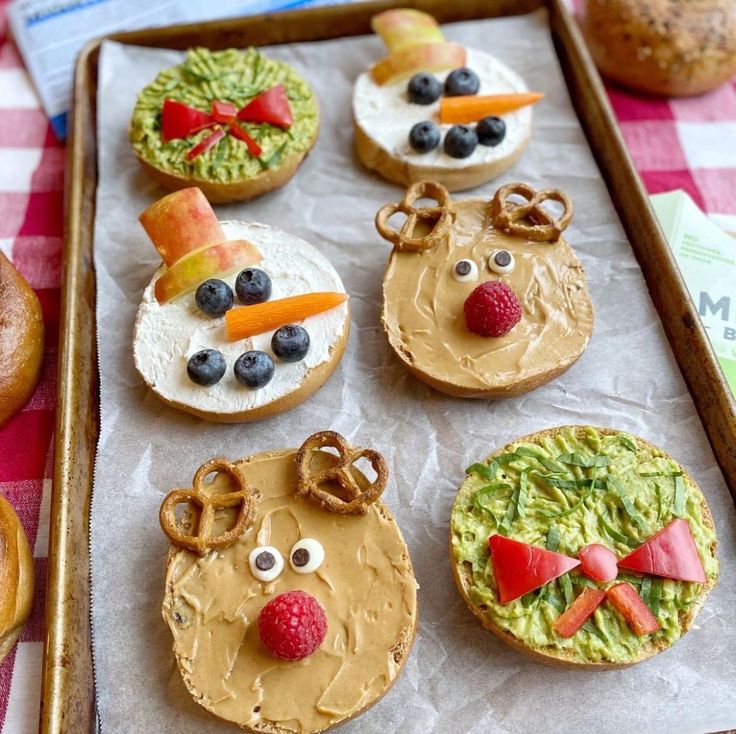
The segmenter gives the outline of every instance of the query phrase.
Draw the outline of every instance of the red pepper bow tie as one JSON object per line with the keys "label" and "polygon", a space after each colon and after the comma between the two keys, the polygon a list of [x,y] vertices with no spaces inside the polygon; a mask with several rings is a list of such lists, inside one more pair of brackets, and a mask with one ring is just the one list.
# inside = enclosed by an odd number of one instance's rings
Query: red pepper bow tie
{"label": "red pepper bow tie", "polygon": [[168,98],[163,103],[161,128],[164,142],[185,138],[204,129],[215,128],[212,133],[191,148],[187,155],[188,159],[192,160],[213,147],[228,133],[246,144],[251,155],[257,158],[262,153],[261,147],[243,128],[237,121],[272,125],[287,130],[293,123],[293,116],[284,85],[279,84],[260,93],[239,110],[230,102],[216,100],[212,102],[210,112],[199,110],[181,102]]}

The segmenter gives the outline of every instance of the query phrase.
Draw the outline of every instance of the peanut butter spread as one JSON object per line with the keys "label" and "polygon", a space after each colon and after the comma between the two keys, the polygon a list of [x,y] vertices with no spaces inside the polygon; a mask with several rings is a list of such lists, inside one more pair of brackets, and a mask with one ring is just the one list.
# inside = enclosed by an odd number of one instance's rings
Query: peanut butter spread
{"label": "peanut butter spread", "polygon": [[[169,563],[162,615],[172,631],[176,658],[186,686],[197,702],[219,717],[258,732],[319,732],[352,716],[379,700],[397,677],[411,647],[417,619],[416,585],[408,552],[396,522],[379,500],[370,506],[366,515],[339,515],[294,495],[296,472],[294,450],[257,454],[238,465],[259,496],[255,522],[233,546],[200,557],[186,550],[173,549]],[[271,655],[260,642],[257,621],[260,610],[277,594],[298,589],[313,595],[325,610],[329,627],[320,649],[299,662],[285,662]],[[247,557],[254,547],[269,545],[279,550],[284,560],[284,569],[274,581],[260,582],[251,573]],[[312,573],[296,574],[289,562],[292,547],[302,538],[315,538],[325,549],[324,563]],[[221,474],[214,480],[227,488],[227,481]],[[323,453],[324,461],[332,460],[331,454]]]}
{"label": "peanut butter spread", "polygon": [[[496,392],[496,396],[518,392],[519,385],[528,384],[527,390],[561,372],[575,362],[587,346],[593,327],[593,310],[582,266],[570,246],[561,238],[555,243],[535,242],[494,229],[490,221],[487,202],[480,200],[453,201],[456,220],[449,235],[438,244],[421,252],[393,251],[384,278],[383,323],[392,347],[408,366],[430,380],[441,383],[445,388],[458,387],[466,394]],[[522,309],[522,320],[506,335],[499,337],[480,336],[469,331],[465,322],[463,305],[467,297],[480,283],[493,279],[503,281],[514,290]],[[511,273],[498,275],[489,268],[489,258],[496,250],[507,250],[516,262]],[[476,279],[460,281],[452,275],[456,264],[463,259],[474,261],[478,275]]]}

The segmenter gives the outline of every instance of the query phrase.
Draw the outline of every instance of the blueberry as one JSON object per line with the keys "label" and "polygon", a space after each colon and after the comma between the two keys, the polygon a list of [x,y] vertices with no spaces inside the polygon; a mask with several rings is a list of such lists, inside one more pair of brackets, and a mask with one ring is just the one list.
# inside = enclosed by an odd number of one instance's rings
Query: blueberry
{"label": "blueberry", "polygon": [[506,132],[506,126],[504,121],[498,117],[490,116],[484,118],[477,123],[476,130],[479,143],[486,146],[496,146],[504,139]]}
{"label": "blueberry", "polygon": [[204,281],[197,289],[195,295],[195,301],[199,309],[208,316],[215,317],[224,315],[233,305],[234,300],[232,289],[223,281],[215,278]]}
{"label": "blueberry", "polygon": [[235,286],[235,290],[241,303],[248,305],[259,303],[266,301],[270,298],[272,289],[271,279],[263,270],[256,268],[247,268],[240,272],[236,279]]}
{"label": "blueberry", "polygon": [[213,349],[206,349],[195,353],[189,359],[187,363],[187,373],[190,380],[198,385],[207,386],[211,386],[219,382],[226,370],[226,363],[224,357],[221,352]]}
{"label": "blueberry", "polygon": [[474,129],[464,125],[454,125],[446,134],[444,142],[444,151],[452,157],[460,159],[469,157],[474,151],[478,143],[478,137]]}
{"label": "blueberry", "polygon": [[285,362],[297,362],[303,359],[306,355],[309,349],[310,343],[310,338],[308,333],[302,326],[296,325],[287,325],[280,328],[274,332],[271,343],[271,347],[274,354],[281,360]]}
{"label": "blueberry", "polygon": [[409,142],[412,148],[418,152],[423,153],[427,153],[433,150],[439,145],[441,136],[440,131],[437,125],[430,121],[423,121],[414,125],[411,129],[409,136]]}
{"label": "blueberry", "polygon": [[445,81],[445,94],[448,96],[473,95],[478,93],[480,86],[480,80],[476,73],[470,69],[463,67],[454,70],[448,76]]}
{"label": "blueberry", "polygon": [[431,74],[425,73],[419,73],[412,77],[408,86],[408,95],[409,101],[415,104],[428,105],[436,101],[440,96],[442,89],[441,85],[438,79]]}
{"label": "blueberry", "polygon": [[234,373],[237,380],[240,384],[251,389],[257,389],[263,387],[272,379],[274,372],[274,363],[271,357],[263,351],[254,350],[242,354],[236,361],[234,367]]}

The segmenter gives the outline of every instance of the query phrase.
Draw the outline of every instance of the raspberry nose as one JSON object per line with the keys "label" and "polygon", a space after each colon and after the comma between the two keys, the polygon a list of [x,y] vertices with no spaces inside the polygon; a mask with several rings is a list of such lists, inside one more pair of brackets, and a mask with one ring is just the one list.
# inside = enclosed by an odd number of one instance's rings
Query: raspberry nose
{"label": "raspberry nose", "polygon": [[300,590],[282,593],[272,599],[262,609],[258,618],[259,635],[264,646],[276,657],[286,661],[295,661],[303,659],[317,650],[326,636],[327,628],[327,619],[324,609],[312,595]]}
{"label": "raspberry nose", "polygon": [[487,281],[477,286],[470,294],[464,304],[464,312],[467,328],[472,332],[479,335],[499,337],[508,333],[521,321],[522,309],[518,297],[508,284],[498,281]]}

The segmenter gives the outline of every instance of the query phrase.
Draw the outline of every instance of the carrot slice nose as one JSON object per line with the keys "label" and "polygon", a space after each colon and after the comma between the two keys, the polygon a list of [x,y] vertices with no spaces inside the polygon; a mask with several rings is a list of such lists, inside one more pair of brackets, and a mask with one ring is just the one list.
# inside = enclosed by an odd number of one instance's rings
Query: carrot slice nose
{"label": "carrot slice nose", "polygon": [[446,124],[464,124],[476,122],[486,117],[503,115],[528,105],[534,104],[543,98],[544,94],[533,92],[515,93],[489,95],[476,95],[446,96],[441,99],[439,115],[440,122]]}

